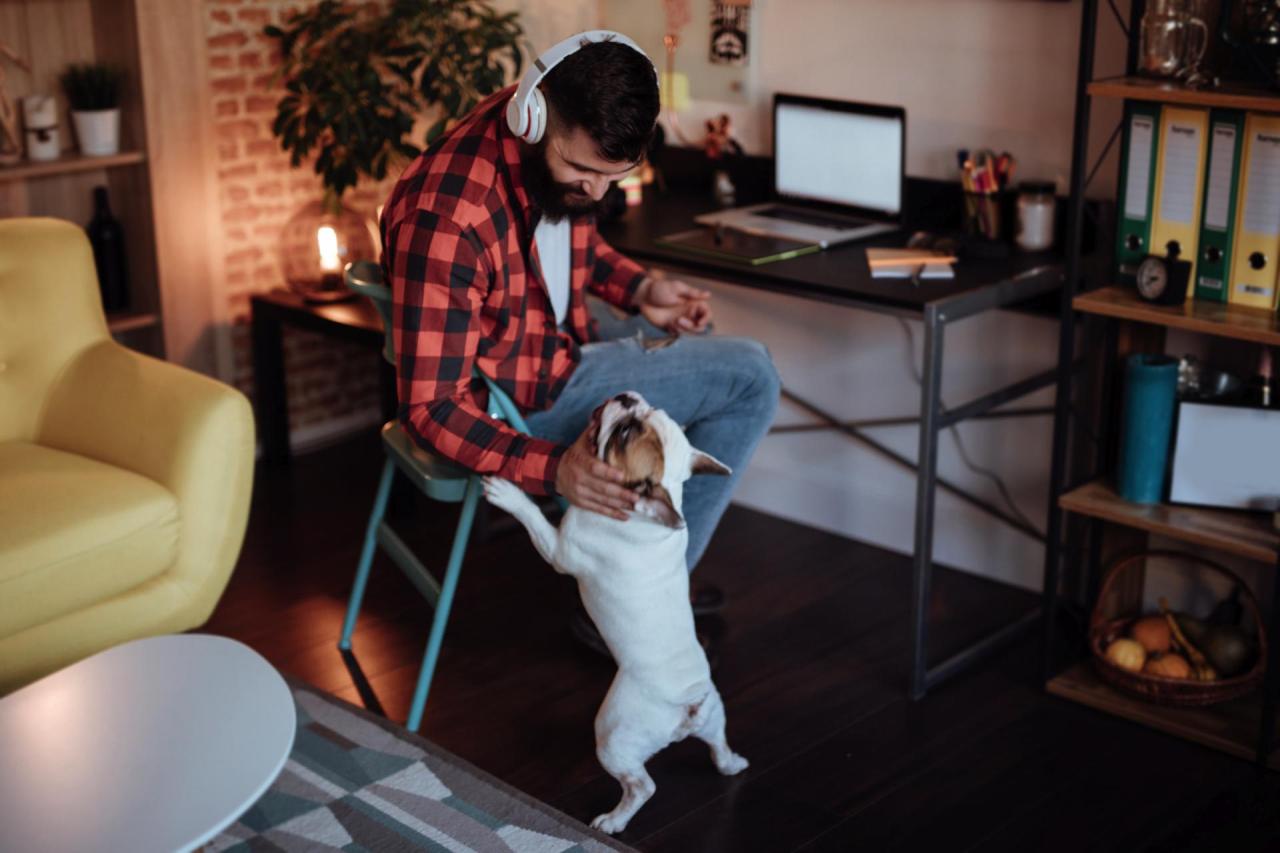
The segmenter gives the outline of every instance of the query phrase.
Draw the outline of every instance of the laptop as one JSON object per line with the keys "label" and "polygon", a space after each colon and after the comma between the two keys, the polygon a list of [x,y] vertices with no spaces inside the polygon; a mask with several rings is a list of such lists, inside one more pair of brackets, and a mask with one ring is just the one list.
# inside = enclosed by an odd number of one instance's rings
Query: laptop
{"label": "laptop", "polygon": [[903,108],[777,93],[773,106],[776,201],[700,215],[694,221],[758,235],[814,244],[822,248],[898,230],[902,227],[905,169],[906,114]]}

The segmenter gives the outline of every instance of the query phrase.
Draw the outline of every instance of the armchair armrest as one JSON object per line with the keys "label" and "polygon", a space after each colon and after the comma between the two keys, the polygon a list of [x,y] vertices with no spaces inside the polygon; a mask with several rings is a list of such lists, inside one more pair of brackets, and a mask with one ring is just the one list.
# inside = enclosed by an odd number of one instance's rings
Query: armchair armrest
{"label": "armchair armrest", "polygon": [[203,613],[192,624],[203,622],[221,594],[242,546],[251,496],[254,455],[254,422],[249,402],[239,391],[193,371],[142,355],[106,339],[87,348],[72,361],[54,385],[41,420],[38,442],[45,446],[76,453],[141,474],[167,487],[176,496],[181,520],[181,541],[170,579],[183,589],[195,613]]}

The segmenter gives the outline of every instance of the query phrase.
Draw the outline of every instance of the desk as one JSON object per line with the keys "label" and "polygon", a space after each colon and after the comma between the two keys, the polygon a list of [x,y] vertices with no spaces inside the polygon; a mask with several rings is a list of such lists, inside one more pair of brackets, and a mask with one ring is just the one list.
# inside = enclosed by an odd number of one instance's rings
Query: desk
{"label": "desk", "polygon": [[[263,463],[271,465],[286,464],[290,458],[289,425],[282,328],[286,324],[357,343],[379,353],[384,343],[382,321],[373,305],[364,299],[334,303],[308,303],[300,296],[283,288],[251,296],[251,335],[257,423],[263,451]],[[379,358],[381,407],[384,420],[394,418],[396,410],[395,372],[385,359]]]}
{"label": "desk", "polygon": [[923,280],[917,288],[902,279],[872,279],[864,251],[867,245],[896,245],[892,236],[755,267],[687,254],[654,243],[655,238],[693,227],[693,218],[713,206],[705,195],[650,192],[642,206],[628,209],[621,219],[600,228],[603,236],[616,249],[638,260],[712,278],[733,285],[768,290],[849,307],[917,319],[924,327],[924,365],[919,417],[876,422],[920,424],[918,462],[910,460],[868,434],[864,424],[844,422],[815,403],[784,389],[783,396],[836,430],[901,465],[918,471],[913,557],[911,696],[918,699],[931,689],[983,659],[1033,626],[1039,618],[1039,608],[935,665],[929,666],[927,609],[933,565],[934,520],[937,489],[944,490],[1043,543],[1045,536],[1003,510],[937,476],[939,436],[943,430],[966,419],[1044,414],[1053,410],[993,410],[1056,383],[1056,370],[1050,369],[947,410],[940,402],[946,326],[989,310],[1016,305],[1056,291],[1062,286],[1063,270],[1060,258],[1053,253],[1015,254],[1003,260],[967,260],[957,265],[955,280]]}
{"label": "desk", "polygon": [[[1063,269],[1056,254],[1015,254],[1004,260],[967,260],[957,266],[955,280],[924,280],[917,288],[902,280],[872,279],[863,248],[869,245],[895,245],[892,236],[757,267],[692,256],[655,244],[654,238],[693,227],[693,217],[712,206],[704,194],[649,193],[643,206],[629,209],[619,221],[601,227],[602,234],[614,247],[635,259],[721,280],[726,283],[920,320],[924,329],[924,365],[919,417],[877,421],[874,425],[920,424],[918,463],[898,453],[866,432],[869,423],[845,423],[811,401],[784,390],[784,396],[834,429],[900,465],[918,471],[913,556],[911,695],[915,698],[980,661],[1037,623],[1038,609],[932,667],[928,665],[927,609],[933,565],[933,541],[936,494],[940,488],[1043,543],[1044,536],[1012,515],[936,475],[940,432],[963,420],[1049,413],[1053,410],[994,410],[1056,383],[1056,370],[1048,370],[944,411],[940,400],[946,326],[986,311],[1021,304],[1060,289]],[[279,290],[253,296],[253,344],[258,420],[266,462],[286,462],[290,453],[280,324],[286,323],[364,343],[375,350],[382,345],[382,325],[373,307],[364,301],[312,306],[288,291]],[[383,360],[384,417],[393,417],[395,400],[394,375]]]}

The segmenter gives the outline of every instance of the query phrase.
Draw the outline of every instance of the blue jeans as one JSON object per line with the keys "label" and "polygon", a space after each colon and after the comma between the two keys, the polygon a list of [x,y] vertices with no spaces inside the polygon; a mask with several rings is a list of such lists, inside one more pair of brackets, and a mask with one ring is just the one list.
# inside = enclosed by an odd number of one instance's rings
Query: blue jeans
{"label": "blue jeans", "polygon": [[696,566],[728,504],[737,481],[772,422],[778,404],[780,380],[765,346],[751,339],[704,335],[682,336],[669,346],[646,350],[639,338],[666,335],[639,316],[618,319],[601,304],[591,306],[604,340],[583,346],[581,361],[563,391],[550,409],[525,416],[530,430],[536,436],[562,444],[573,443],[585,429],[592,411],[609,397],[632,389],[683,426],[692,445],[722,461],[733,470],[732,476],[698,475],[686,482],[682,507],[689,533],[687,564],[690,572]]}

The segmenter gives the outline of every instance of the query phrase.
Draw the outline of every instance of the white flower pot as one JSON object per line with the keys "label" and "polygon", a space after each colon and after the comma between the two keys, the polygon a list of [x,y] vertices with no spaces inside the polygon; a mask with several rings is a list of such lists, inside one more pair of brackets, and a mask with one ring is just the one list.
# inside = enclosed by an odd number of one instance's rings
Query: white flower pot
{"label": "white flower pot", "polygon": [[72,111],[72,117],[81,152],[87,156],[99,156],[112,155],[119,152],[119,139],[120,109],[90,111]]}

